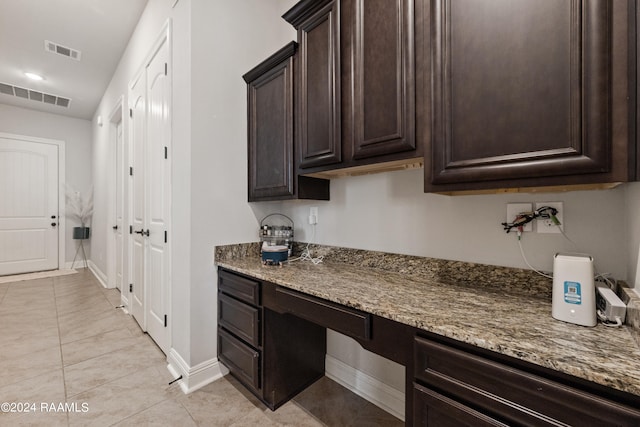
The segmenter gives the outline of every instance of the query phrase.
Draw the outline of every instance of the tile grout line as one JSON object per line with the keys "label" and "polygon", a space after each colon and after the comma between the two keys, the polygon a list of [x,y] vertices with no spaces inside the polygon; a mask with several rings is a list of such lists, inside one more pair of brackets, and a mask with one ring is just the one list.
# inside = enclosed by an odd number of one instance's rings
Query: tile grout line
{"label": "tile grout line", "polygon": [[[62,378],[63,382],[64,394],[65,403],[68,403],[67,386],[64,365],[64,357],[62,349],[62,340],[60,328],[60,323],[56,293],[55,281],[52,277],[52,285],[54,301],[54,308],[56,317],[56,321],[58,332],[58,337],[61,366]],[[70,426],[69,412],[65,411],[67,426]]]}

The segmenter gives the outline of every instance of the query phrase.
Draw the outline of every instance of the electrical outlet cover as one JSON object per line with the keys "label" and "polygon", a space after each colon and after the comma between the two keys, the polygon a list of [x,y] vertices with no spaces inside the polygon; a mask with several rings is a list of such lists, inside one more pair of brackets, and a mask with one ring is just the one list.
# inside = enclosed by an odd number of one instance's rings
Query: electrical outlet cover
{"label": "electrical outlet cover", "polygon": [[540,218],[536,221],[536,229],[537,233],[547,233],[551,234],[560,233],[564,231],[564,227],[563,202],[540,202],[536,204],[536,210],[540,208],[545,206],[549,206],[554,208],[558,210],[556,217],[560,223],[559,227],[550,219],[544,219]]}
{"label": "electrical outlet cover", "polygon": [[[532,203],[508,203],[507,206],[507,213],[505,222],[509,223],[513,222],[520,213],[532,211]],[[529,232],[533,231],[532,224],[531,222],[522,227],[524,232]],[[512,232],[518,231],[516,229],[512,229]]]}

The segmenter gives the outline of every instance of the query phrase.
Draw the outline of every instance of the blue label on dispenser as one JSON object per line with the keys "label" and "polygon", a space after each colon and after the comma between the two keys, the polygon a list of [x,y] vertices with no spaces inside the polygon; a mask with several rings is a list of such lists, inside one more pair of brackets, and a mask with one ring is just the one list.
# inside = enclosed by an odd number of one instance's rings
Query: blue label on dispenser
{"label": "blue label on dispenser", "polygon": [[564,281],[564,302],[572,304],[580,305],[582,300],[581,295],[581,287],[580,283],[576,282],[568,281]]}

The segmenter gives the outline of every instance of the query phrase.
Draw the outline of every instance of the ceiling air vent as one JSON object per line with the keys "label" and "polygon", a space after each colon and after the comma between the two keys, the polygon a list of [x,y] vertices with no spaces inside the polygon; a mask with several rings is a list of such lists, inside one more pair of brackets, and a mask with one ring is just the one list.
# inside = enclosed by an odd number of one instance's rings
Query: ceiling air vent
{"label": "ceiling air vent", "polygon": [[44,41],[46,51],[64,56],[80,61],[81,57],[81,52],[78,50],[63,46],[59,44],[46,40]]}
{"label": "ceiling air vent", "polygon": [[0,93],[34,101],[43,102],[47,104],[68,108],[70,104],[71,99],[58,96],[16,86],[0,82]]}

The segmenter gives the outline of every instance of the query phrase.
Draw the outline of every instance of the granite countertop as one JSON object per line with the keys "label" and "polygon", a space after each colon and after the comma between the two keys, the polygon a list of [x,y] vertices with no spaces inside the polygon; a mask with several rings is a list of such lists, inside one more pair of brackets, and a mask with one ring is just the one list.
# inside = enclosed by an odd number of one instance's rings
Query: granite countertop
{"label": "granite countertop", "polygon": [[[236,245],[216,248],[216,264],[222,267],[431,332],[633,394],[640,396],[640,348],[634,338],[629,327],[609,328],[600,324],[592,328],[575,325],[555,320],[551,316],[550,281],[546,290],[525,283],[528,271],[439,260],[374,253],[368,258],[366,251],[354,250],[353,258],[361,257],[354,263],[344,262],[347,254],[336,250],[333,258],[330,252],[320,265],[299,261],[287,263],[283,267],[263,266],[254,244],[242,246]],[[483,270],[489,268],[496,273],[484,273],[490,278],[485,282],[457,284],[454,276],[466,277],[473,276],[475,269]],[[513,270],[514,282],[508,283],[491,277],[506,277],[509,270]],[[444,281],[441,277],[443,271],[449,271],[449,276]],[[450,263],[467,265],[447,269]],[[532,276],[531,281],[540,280]]]}

